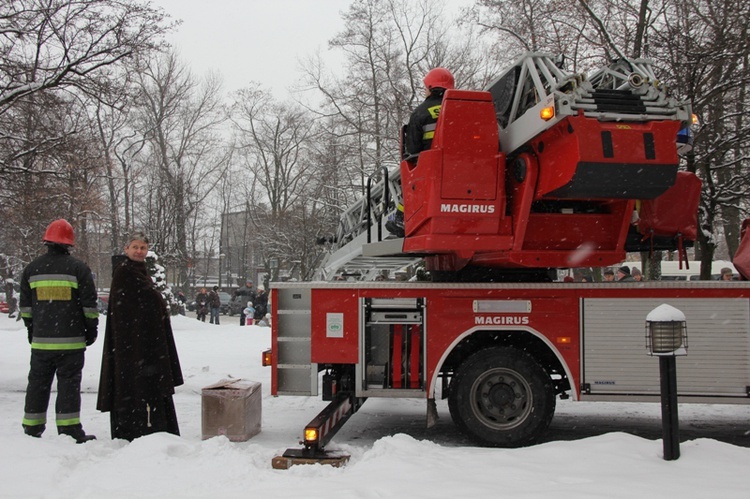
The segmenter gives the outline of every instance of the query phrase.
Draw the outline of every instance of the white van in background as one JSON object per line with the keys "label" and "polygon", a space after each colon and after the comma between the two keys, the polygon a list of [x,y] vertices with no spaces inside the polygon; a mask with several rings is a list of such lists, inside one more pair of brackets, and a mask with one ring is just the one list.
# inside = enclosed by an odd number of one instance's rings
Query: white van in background
{"label": "white van in background", "polygon": [[[684,261],[680,270],[680,261],[661,261],[661,280],[700,280],[700,261],[689,261],[687,268]],[[736,278],[738,275],[736,270],[731,261],[718,260],[712,263],[711,276],[713,280],[719,280],[721,269],[725,267],[731,268]]]}

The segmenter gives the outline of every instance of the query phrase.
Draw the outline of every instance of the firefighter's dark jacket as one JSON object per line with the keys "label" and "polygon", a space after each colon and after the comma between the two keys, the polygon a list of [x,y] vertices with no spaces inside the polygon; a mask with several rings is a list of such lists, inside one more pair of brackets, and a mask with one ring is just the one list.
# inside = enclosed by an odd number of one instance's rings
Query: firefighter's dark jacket
{"label": "firefighter's dark jacket", "polygon": [[97,294],[91,271],[85,263],[69,254],[67,247],[51,243],[48,247],[48,252],[34,260],[24,269],[20,286],[20,312],[27,328],[32,349],[54,351],[71,351],[82,350],[96,340],[98,323]]}
{"label": "firefighter's dark jacket", "polygon": [[432,93],[413,111],[406,129],[405,136],[405,152],[407,156],[417,154],[422,151],[430,148],[441,107],[444,93],[443,89],[433,89]]}
{"label": "firefighter's dark jacket", "polygon": [[176,386],[184,383],[173,335],[168,308],[160,292],[156,289],[144,263],[126,259],[113,272],[104,341],[97,409],[104,412],[134,407],[142,401],[153,403],[158,400],[172,395]]}

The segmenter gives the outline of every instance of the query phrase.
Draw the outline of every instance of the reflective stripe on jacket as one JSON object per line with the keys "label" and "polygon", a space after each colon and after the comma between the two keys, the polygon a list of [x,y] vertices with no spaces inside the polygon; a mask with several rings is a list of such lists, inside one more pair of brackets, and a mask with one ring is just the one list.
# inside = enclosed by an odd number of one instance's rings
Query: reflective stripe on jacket
{"label": "reflective stripe on jacket", "polygon": [[20,298],[20,306],[21,316],[32,332],[31,347],[37,350],[68,351],[85,349],[88,336],[95,338],[98,321],[97,294],[91,271],[85,263],[69,254],[66,249],[56,245],[50,245],[47,253],[32,261],[24,270],[21,281]]}

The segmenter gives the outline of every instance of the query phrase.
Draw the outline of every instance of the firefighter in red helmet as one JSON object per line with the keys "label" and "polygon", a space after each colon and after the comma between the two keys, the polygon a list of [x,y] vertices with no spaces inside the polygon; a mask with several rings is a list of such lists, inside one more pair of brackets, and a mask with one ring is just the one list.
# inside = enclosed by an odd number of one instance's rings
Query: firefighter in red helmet
{"label": "firefighter in red helmet", "polygon": [[59,219],[50,223],[45,232],[43,238],[43,242],[48,243],[55,243],[70,246],[74,246],[75,238],[73,228],[67,220],[63,219]]}
{"label": "firefighter in red helmet", "polygon": [[413,155],[430,148],[445,91],[454,88],[454,77],[447,69],[439,67],[428,72],[424,78],[425,94],[425,99],[412,113],[406,130],[405,149],[407,155]]}
{"label": "firefighter in red helmet", "polygon": [[[425,99],[412,113],[404,134],[404,153],[406,158],[413,158],[422,151],[430,148],[435,131],[445,91],[454,88],[454,78],[450,71],[441,67],[430,70],[424,77]],[[395,213],[390,216],[386,223],[386,229],[397,237],[404,237],[403,205],[399,204]]]}
{"label": "firefighter in red helmet", "polygon": [[84,432],[80,419],[81,396],[80,389],[86,347],[94,342],[97,336],[98,315],[96,290],[91,271],[85,263],[68,253],[75,241],[73,227],[63,218],[49,224],[42,239],[47,248],[47,253],[33,260],[23,271],[20,287],[20,312],[28,331],[28,339],[31,346],[31,358],[22,424],[25,434],[39,438],[46,429],[47,414],[52,382],[57,376],[56,423],[58,434],[70,435],[79,444],[96,438]]}

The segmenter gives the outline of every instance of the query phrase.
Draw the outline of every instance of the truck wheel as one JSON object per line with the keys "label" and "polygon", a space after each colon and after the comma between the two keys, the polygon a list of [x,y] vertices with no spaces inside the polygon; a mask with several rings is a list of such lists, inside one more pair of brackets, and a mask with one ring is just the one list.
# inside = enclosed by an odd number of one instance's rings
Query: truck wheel
{"label": "truck wheel", "polygon": [[501,447],[516,447],[530,444],[537,440],[550,425],[555,410],[555,397],[551,381],[545,372],[529,354],[513,348],[504,347],[481,350],[467,359],[459,368],[450,385],[449,406],[451,416],[457,426],[470,436],[485,445]]}

